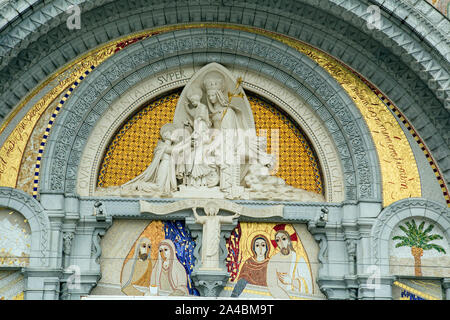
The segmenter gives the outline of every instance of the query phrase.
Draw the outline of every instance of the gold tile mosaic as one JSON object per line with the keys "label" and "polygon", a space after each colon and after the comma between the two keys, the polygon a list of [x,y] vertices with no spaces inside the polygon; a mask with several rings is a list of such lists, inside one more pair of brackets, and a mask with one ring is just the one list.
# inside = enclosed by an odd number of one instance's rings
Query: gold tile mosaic
{"label": "gold tile mosaic", "polygon": [[181,92],[175,92],[155,100],[148,104],[129,120],[125,124],[116,135],[108,147],[99,173],[98,186],[102,187],[106,187],[124,184],[144,171],[151,162],[153,154],[153,150],[159,138],[159,130],[165,124],[172,121],[176,105]]}
{"label": "gold tile mosaic", "polygon": [[[108,147],[101,165],[97,185],[101,187],[106,187],[120,185],[132,179],[144,171],[151,162],[153,150],[159,137],[159,130],[164,124],[172,121],[174,113],[181,91],[177,91],[156,99],[145,106],[125,123],[115,136]],[[323,194],[323,183],[318,160],[309,142],[299,128],[282,112],[270,103],[253,94],[247,94],[253,112],[257,134],[262,130],[267,130],[268,148],[267,152],[271,153],[271,130],[275,129],[279,130],[279,163],[276,175],[282,178],[290,185]]]}
{"label": "gold tile mosaic", "polygon": [[323,186],[318,159],[313,150],[309,142],[301,131],[288,117],[288,116],[271,104],[254,95],[247,95],[253,111],[257,133],[261,130],[267,130],[268,152],[271,152],[272,141],[271,130],[278,129],[279,135],[279,145],[278,168],[276,175],[284,179],[286,183],[292,186],[319,193],[323,193]]}

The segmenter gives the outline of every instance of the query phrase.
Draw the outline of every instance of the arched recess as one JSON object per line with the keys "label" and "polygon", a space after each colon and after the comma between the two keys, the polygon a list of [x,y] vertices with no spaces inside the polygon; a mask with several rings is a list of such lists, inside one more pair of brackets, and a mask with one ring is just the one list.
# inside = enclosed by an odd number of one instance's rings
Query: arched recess
{"label": "arched recess", "polygon": [[409,218],[423,218],[435,222],[445,233],[447,239],[450,239],[450,209],[436,202],[420,198],[411,198],[399,201],[385,208],[377,218],[372,228],[371,235],[372,261],[374,265],[378,267],[382,277],[390,275],[389,262],[389,242],[393,229],[400,222]]}
{"label": "arched recess", "polygon": [[28,222],[31,230],[31,239],[30,262],[26,268],[36,268],[48,266],[49,262],[50,229],[50,226],[48,217],[40,203],[29,195],[19,190],[10,188],[0,187],[0,206],[14,210],[23,215]]}
{"label": "arched recess", "polygon": [[[34,12],[24,10],[15,27],[9,26],[4,29],[5,34],[9,32],[14,36],[5,35],[3,49],[4,57],[0,63],[9,64],[5,73],[3,105],[0,109],[4,115],[15,106],[22,97],[48,75],[64,64],[85,51],[113,38],[132,32],[163,25],[196,22],[225,22],[258,27],[288,35],[312,44],[337,57],[359,72],[391,97],[396,105],[402,110],[423,137],[448,181],[450,172],[449,147],[449,113],[443,106],[448,104],[448,64],[449,44],[445,33],[448,28],[448,22],[430,13],[428,4],[409,4],[392,0],[386,1],[371,0],[343,2],[306,0],[302,1],[252,2],[230,1],[225,3],[221,1],[213,2],[207,6],[174,1],[165,3],[132,3],[125,1],[114,1],[82,2],[84,25],[80,31],[67,30],[65,23],[67,16],[64,12],[69,3],[37,3]],[[371,17],[367,9],[370,4],[381,5],[381,29],[367,29]],[[108,22],[105,26],[103,22],[105,18]]]}
{"label": "arched recess", "polygon": [[[119,99],[115,100],[94,127],[83,149],[78,173],[77,186],[77,194],[84,196],[90,196],[94,195],[101,163],[107,147],[118,130],[135,112],[141,108],[143,101],[148,101],[172,90],[184,86],[195,71],[191,66],[180,69],[176,68],[145,79],[122,93]],[[265,98],[287,113],[294,122],[299,124],[318,155],[324,179],[325,197],[328,202],[340,202],[344,200],[344,177],[337,149],[326,127],[310,106],[298,95],[283,88],[283,84],[274,79],[270,80],[262,74],[235,66],[231,70],[237,79],[240,75],[243,79],[243,87],[246,91],[254,93]],[[167,82],[163,86],[159,86],[159,79],[168,74],[178,75],[182,78]]]}
{"label": "arched recess", "polygon": [[[328,129],[340,156],[345,178],[345,200],[368,199],[380,199],[380,177],[376,153],[366,125],[355,105],[334,79],[307,56],[277,41],[241,31],[219,29],[214,32],[205,33],[201,30],[177,31],[154,36],[122,50],[99,66],[79,86],[67,102],[57,119],[44,154],[45,159],[41,179],[41,191],[45,191],[74,193],[82,149],[96,124],[114,100],[118,99],[126,90],[144,79],[172,68],[188,66],[200,66],[212,61],[221,63],[228,67],[237,67],[250,70],[264,75],[269,79],[282,84],[305,100],[317,114]],[[248,54],[248,48],[252,50],[252,54]]]}

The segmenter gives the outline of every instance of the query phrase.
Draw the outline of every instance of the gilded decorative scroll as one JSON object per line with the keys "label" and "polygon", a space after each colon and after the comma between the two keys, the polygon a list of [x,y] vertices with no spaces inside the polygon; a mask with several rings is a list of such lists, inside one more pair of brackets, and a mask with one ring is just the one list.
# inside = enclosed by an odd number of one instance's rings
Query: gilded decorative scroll
{"label": "gilded decorative scroll", "polygon": [[372,90],[367,86],[354,73],[350,72],[347,68],[325,54],[306,45],[280,38],[279,41],[286,42],[298,50],[304,53],[316,62],[326,70],[338,81],[355,103],[362,115],[369,129],[378,154],[383,186],[383,205],[386,206],[399,200],[411,197],[421,197],[421,189],[420,178],[416,162],[411,148],[404,132],[395,118],[389,110]]}

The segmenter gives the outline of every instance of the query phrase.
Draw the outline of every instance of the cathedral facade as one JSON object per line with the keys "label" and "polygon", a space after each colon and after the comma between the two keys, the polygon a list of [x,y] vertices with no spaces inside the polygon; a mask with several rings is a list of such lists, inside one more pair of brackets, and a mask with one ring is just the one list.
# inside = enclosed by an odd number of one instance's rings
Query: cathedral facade
{"label": "cathedral facade", "polygon": [[0,299],[36,300],[176,297],[212,297],[241,299],[346,300],[450,300],[450,25],[447,2],[418,0],[279,0],[275,1],[229,0],[166,1],[84,0],[76,1],[0,0]]}

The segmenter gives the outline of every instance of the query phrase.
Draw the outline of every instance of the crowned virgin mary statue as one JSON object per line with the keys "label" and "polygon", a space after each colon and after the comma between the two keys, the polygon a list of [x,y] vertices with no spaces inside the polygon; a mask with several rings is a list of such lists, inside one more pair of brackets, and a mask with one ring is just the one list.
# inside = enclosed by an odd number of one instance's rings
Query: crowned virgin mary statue
{"label": "crowned virgin mary statue", "polygon": [[322,195],[289,186],[280,178],[269,174],[275,163],[275,157],[266,153],[266,139],[256,135],[253,114],[245,93],[241,86],[242,79],[236,80],[226,68],[216,63],[210,63],[195,73],[182,92],[176,107],[173,122],[164,126],[161,131],[161,139],[155,149],[152,162],[144,172],[132,180],[121,186],[102,190],[108,194],[108,189],[120,194],[130,196],[162,196],[182,198],[207,198],[254,199],[308,201],[325,201]]}

